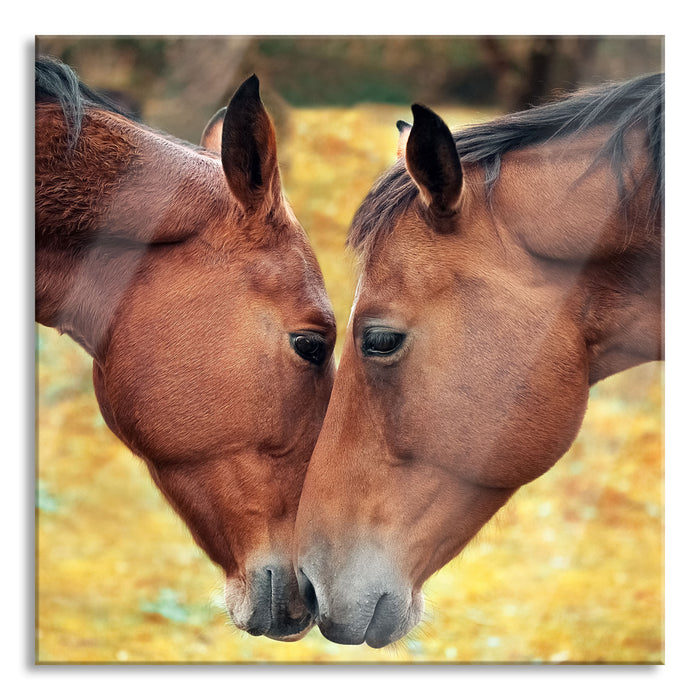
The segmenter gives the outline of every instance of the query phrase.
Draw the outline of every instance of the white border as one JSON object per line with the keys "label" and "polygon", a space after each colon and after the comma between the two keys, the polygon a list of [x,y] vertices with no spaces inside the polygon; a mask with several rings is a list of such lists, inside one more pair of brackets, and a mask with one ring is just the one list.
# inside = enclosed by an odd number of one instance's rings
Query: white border
{"label": "white border", "polygon": [[[3,254],[5,293],[5,363],[4,444],[10,446],[4,456],[3,518],[4,554],[2,648],[3,687],[17,697],[85,698],[114,696],[191,698],[223,693],[240,697],[278,694],[321,697],[340,692],[349,697],[356,686],[363,697],[430,697],[449,690],[472,697],[547,698],[634,697],[638,699],[683,696],[686,688],[697,687],[698,578],[696,574],[698,490],[697,401],[697,347],[694,327],[697,317],[698,219],[691,207],[698,201],[694,173],[688,166],[699,155],[686,149],[684,135],[697,131],[696,93],[697,41],[687,3],[613,3],[606,1],[567,3],[504,3],[442,2],[418,3],[357,0],[351,3],[307,2],[265,2],[257,15],[241,11],[239,3],[210,2],[196,6],[162,3],[160,7],[130,0],[114,3],[52,1],[5,12],[6,29],[1,44],[5,103],[3,107],[4,170],[3,187],[3,240],[12,250]],[[29,615],[33,585],[25,559],[33,538],[24,513],[27,469],[32,469],[33,397],[27,395],[27,379],[33,373],[33,346],[27,344],[32,270],[25,243],[28,232],[26,184],[31,176],[26,132],[32,130],[24,108],[32,99],[25,67],[36,34],[218,34],[224,28],[235,34],[662,34],[666,35],[667,113],[667,402],[666,412],[667,474],[666,666],[659,667],[270,667],[33,667],[29,653],[33,637]]]}

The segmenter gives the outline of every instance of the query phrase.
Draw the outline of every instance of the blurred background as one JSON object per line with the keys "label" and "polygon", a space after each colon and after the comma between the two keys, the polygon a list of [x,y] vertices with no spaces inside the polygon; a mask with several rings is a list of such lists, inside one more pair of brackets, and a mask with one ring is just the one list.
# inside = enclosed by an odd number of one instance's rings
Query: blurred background
{"label": "blurred background", "polygon": [[[549,473],[522,489],[466,550],[427,583],[427,620],[407,639],[387,650],[332,645],[314,629],[304,640],[289,645],[241,634],[226,621],[219,570],[202,553],[151,482],[146,469],[106,428],[93,395],[90,359],[76,344],[52,330],[37,326],[36,653],[38,662],[353,663],[661,663],[664,657],[663,611],[663,365],[655,362],[618,375],[594,386],[584,428],[568,454]],[[354,260],[343,244],[350,220],[372,183],[395,159],[397,119],[411,120],[410,103],[420,100],[439,112],[452,128],[537,104],[575,88],[663,70],[662,37],[37,37],[35,50],[70,63],[85,83],[110,94],[151,126],[196,143],[208,119],[253,71],[260,77],[262,98],[275,121],[282,178],[286,194],[318,256],[337,319],[340,350],[355,287]]]}

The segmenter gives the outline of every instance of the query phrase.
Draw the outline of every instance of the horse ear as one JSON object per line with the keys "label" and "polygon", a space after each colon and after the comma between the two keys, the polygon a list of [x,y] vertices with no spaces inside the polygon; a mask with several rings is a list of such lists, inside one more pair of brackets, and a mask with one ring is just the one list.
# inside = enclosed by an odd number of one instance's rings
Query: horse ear
{"label": "horse ear", "polygon": [[399,132],[399,137],[397,147],[397,159],[405,157],[406,143],[411,130],[411,124],[408,123],[402,120],[397,120],[396,125]]}
{"label": "horse ear", "polygon": [[411,107],[414,118],[414,122],[407,140],[405,154],[407,170],[419,188],[422,198],[433,212],[442,216],[451,214],[458,210],[461,203],[463,179],[461,163],[453,137],[448,127],[438,115],[425,106],[415,104]]}
{"label": "horse ear", "polygon": [[223,123],[227,108],[222,108],[214,114],[205,127],[200,140],[200,145],[210,151],[217,154],[221,155],[221,150]]}
{"label": "horse ear", "polygon": [[221,142],[221,156],[223,169],[230,188],[236,198],[247,210],[261,208],[265,203],[269,206],[280,193],[280,181],[276,150],[276,142],[274,128],[259,95],[259,81],[256,75],[252,75],[238,89],[230,101],[223,120]]}

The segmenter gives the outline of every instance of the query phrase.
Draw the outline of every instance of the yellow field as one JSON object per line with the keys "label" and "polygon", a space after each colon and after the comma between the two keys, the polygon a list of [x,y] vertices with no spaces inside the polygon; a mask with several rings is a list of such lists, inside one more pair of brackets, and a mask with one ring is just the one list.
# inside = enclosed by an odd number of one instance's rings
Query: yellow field
{"label": "yellow field", "polygon": [[[42,662],[152,663],[157,662],[224,663],[574,662],[659,663],[664,659],[663,608],[663,367],[655,363],[618,375],[595,387],[581,434],[565,458],[545,476],[521,490],[467,550],[426,584],[427,618],[408,639],[385,651],[331,644],[316,629],[300,642],[288,644],[247,636],[232,627],[221,605],[222,579],[151,482],[146,469],[104,426],[91,387],[91,360],[75,344],[50,329],[38,329],[37,507],[37,661]],[[290,201],[317,251],[338,323],[340,349],[354,292],[353,262],[343,243],[351,216],[378,174],[392,162],[396,142],[394,122],[411,114],[395,107],[366,106],[353,109],[292,110],[280,149],[284,185]],[[449,109],[440,111],[451,126],[485,116]]]}

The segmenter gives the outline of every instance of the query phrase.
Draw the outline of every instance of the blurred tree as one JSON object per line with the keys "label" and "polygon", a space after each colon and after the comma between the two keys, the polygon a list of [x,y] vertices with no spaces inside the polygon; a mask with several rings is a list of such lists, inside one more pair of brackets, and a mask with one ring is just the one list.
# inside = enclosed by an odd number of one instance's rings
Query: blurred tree
{"label": "blurred tree", "polygon": [[[216,36],[212,37],[63,37],[37,37],[37,52],[53,54],[68,63],[93,87],[119,91],[140,105],[144,121],[183,138],[198,140],[202,124],[228,99],[240,82],[254,72],[260,77],[265,101],[279,129],[285,121],[285,106],[347,106],[365,102],[407,105],[416,100],[436,105],[455,104],[491,107],[506,112],[534,105],[557,92],[568,92],[582,85],[622,79],[663,69],[663,37],[476,36],[306,37],[283,36],[267,37]],[[190,109],[182,110],[183,101]]]}
{"label": "blurred tree", "polygon": [[494,80],[498,104],[507,111],[522,110],[538,104],[556,88],[564,88],[570,91],[579,87],[581,80],[590,70],[590,64],[595,55],[601,39],[597,37],[545,37],[523,39],[524,47],[512,40],[495,37],[483,37],[480,42],[484,61]]}

